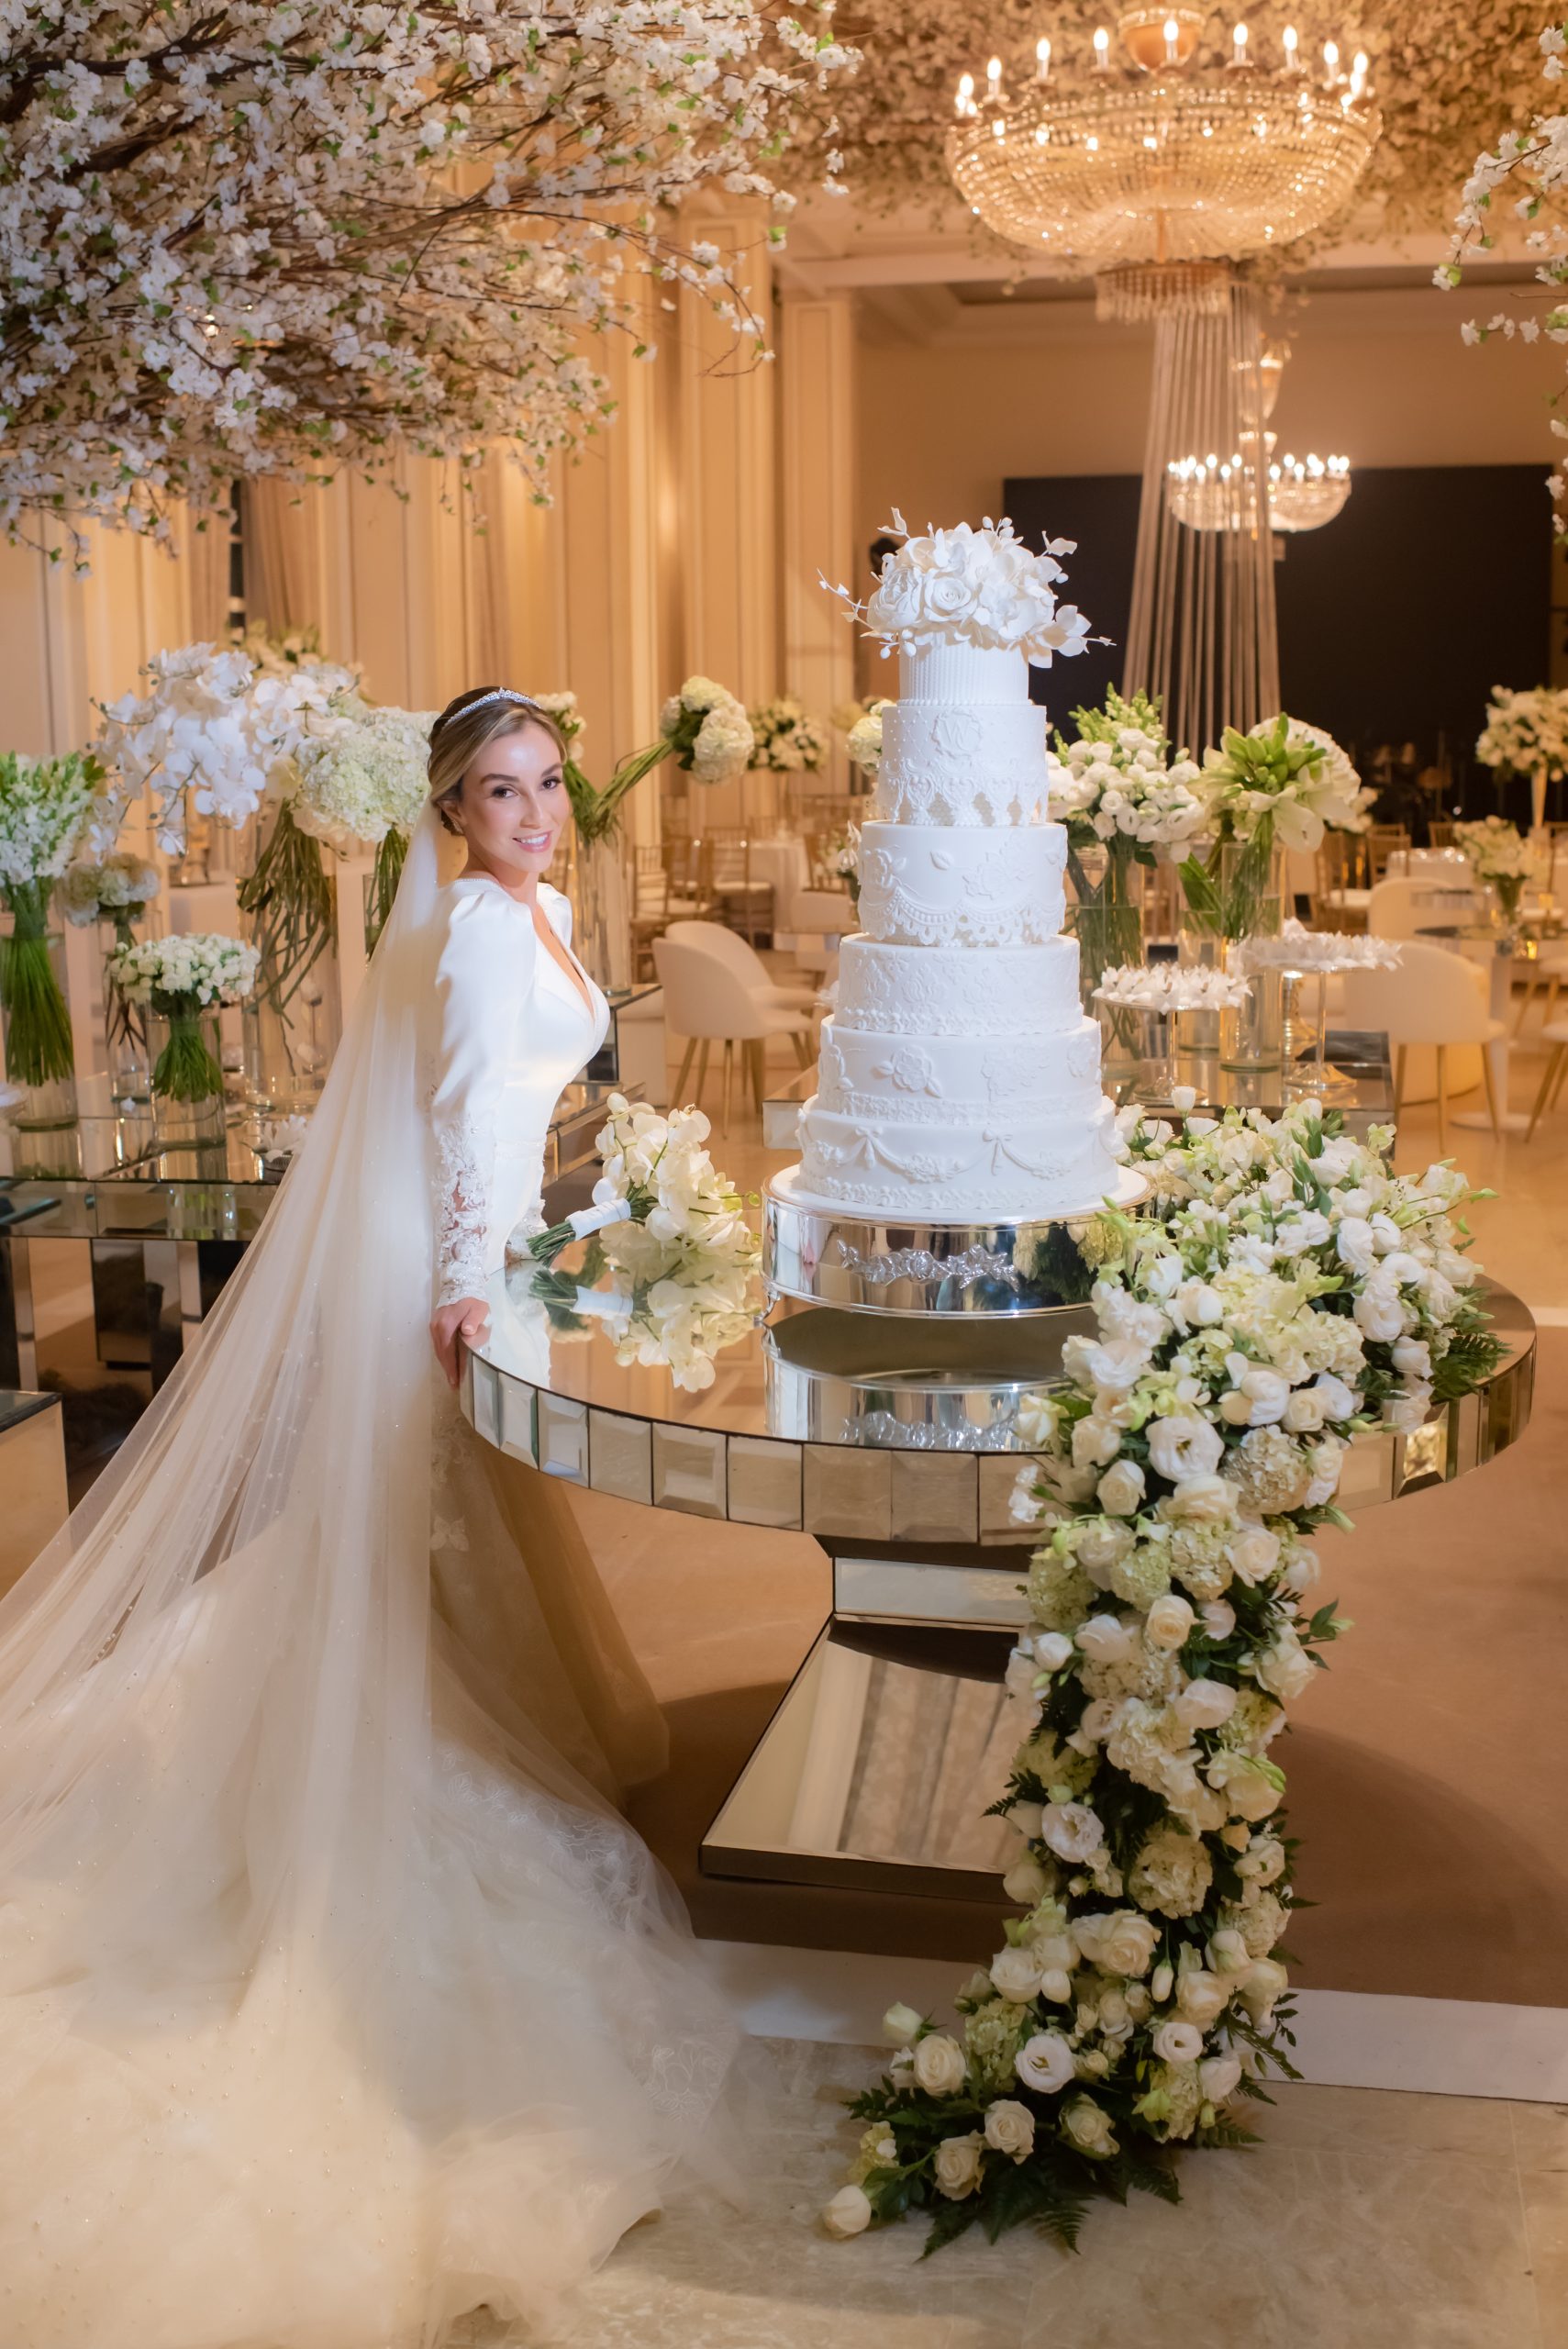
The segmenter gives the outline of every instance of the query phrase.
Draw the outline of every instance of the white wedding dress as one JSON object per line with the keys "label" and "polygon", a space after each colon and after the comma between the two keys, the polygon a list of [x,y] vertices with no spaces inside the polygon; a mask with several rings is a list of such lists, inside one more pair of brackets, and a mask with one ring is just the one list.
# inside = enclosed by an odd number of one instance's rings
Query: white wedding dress
{"label": "white wedding dress", "polygon": [[437,825],[429,810],[417,830],[394,913],[300,1159],[197,1346],[61,1534],[0,1607],[0,2342],[6,2349],[398,2349],[549,2336],[562,2296],[681,2174],[721,2175],[732,2157],[714,2122],[733,2044],[673,1894],[631,1831],[565,1758],[583,1726],[470,1437],[434,1367],[426,1326],[433,1295],[468,1294],[537,1205],[539,1152],[555,1093],[592,1051],[606,1019],[533,937],[530,917],[487,879],[439,888]]}

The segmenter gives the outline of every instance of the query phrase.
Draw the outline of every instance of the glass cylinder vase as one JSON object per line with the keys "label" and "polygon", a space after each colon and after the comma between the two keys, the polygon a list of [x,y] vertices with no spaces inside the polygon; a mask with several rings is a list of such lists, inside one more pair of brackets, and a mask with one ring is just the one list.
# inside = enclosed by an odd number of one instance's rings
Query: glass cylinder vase
{"label": "glass cylinder vase", "polygon": [[1069,869],[1077,901],[1068,909],[1065,926],[1078,944],[1080,996],[1085,1013],[1098,1021],[1102,1030],[1102,1066],[1111,1074],[1127,1074],[1138,1065],[1141,1055],[1142,1024],[1140,1012],[1129,1007],[1110,1006],[1097,999],[1096,992],[1107,969],[1141,964],[1143,958],[1143,920],[1139,869],[1118,844],[1111,850],[1084,849],[1070,855]]}
{"label": "glass cylinder vase", "polygon": [[571,885],[573,911],[573,949],[580,962],[603,988],[617,989],[628,986],[631,979],[631,909],[623,842],[614,831],[590,840],[574,835]]}
{"label": "glass cylinder vase", "polygon": [[1215,842],[1195,874],[1184,870],[1184,907],[1180,945],[1183,962],[1219,968],[1250,983],[1251,993],[1238,1008],[1218,1013],[1216,1038],[1194,1037],[1198,1049],[1217,1048],[1220,1066],[1243,1073],[1277,1069],[1283,1063],[1283,991],[1279,968],[1252,968],[1246,949],[1251,939],[1281,934],[1284,890],[1284,858],[1269,835],[1261,834],[1249,841]]}
{"label": "glass cylinder vase", "polygon": [[[145,1110],[150,1099],[152,1064],[149,1036],[147,1006],[128,998],[106,968],[103,974],[105,1049],[111,1100],[117,1112]],[[134,944],[134,932],[129,918],[118,918],[100,925],[106,952]]]}
{"label": "glass cylinder vase", "polygon": [[148,1020],[150,1048],[152,1053],[151,1100],[155,1139],[161,1149],[223,1148],[226,1124],[217,1008],[202,1007],[192,998],[156,997]]}
{"label": "glass cylinder vase", "polygon": [[4,893],[10,918],[0,939],[0,1018],[3,1021],[6,1080],[14,1097],[5,1112],[9,1122],[24,1131],[53,1131],[74,1124],[77,1115],[73,1042],[65,991],[64,936],[48,919],[51,883],[42,881],[8,886]]}

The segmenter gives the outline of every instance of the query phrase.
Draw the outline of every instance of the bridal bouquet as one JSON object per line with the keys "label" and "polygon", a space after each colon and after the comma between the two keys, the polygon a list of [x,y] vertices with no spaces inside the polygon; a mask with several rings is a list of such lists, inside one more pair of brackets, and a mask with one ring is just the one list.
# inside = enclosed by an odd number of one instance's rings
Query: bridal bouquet
{"label": "bridal bouquet", "polygon": [[[705,1144],[711,1130],[706,1117],[694,1107],[662,1113],[617,1094],[610,1096],[608,1120],[595,1140],[605,1169],[593,1192],[594,1204],[529,1239],[529,1251],[538,1261],[548,1265],[572,1242],[627,1223],[639,1228],[653,1243],[746,1255],[758,1246],[743,1218],[741,1195],[714,1168]],[[626,1263],[637,1260],[634,1247]]]}
{"label": "bridal bouquet", "polygon": [[6,1043],[8,1075],[14,1084],[37,1088],[72,1077],[73,1053],[69,1011],[49,953],[48,927],[51,893],[89,834],[108,821],[105,809],[104,772],[95,757],[74,753],[58,759],[34,759],[9,752],[0,754],[0,896],[11,916],[10,935],[0,936],[0,1004],[6,1015]]}
{"label": "bridal bouquet", "polygon": [[1278,1951],[1296,1897],[1275,1742],[1343,1624],[1332,1601],[1318,1603],[1317,1528],[1349,1522],[1334,1504],[1347,1442],[1361,1428],[1418,1428],[1433,1400],[1467,1393],[1497,1362],[1458,1217],[1473,1193],[1447,1164],[1413,1178],[1388,1171],[1389,1128],[1354,1141],[1309,1100],[1272,1122],[1260,1112],[1190,1120],[1181,1134],[1127,1112],[1126,1143],[1151,1180],[1152,1206],[1134,1216],[1106,1210],[1084,1227],[1095,1330],[1066,1341],[1063,1386],[1020,1407],[1018,1439],[1040,1455],[1021,1471],[1014,1513],[1039,1534],[1027,1589],[1030,1620],[1006,1673],[1022,1734],[1010,1784],[995,1808],[1018,1836],[1005,1890],[1019,1909],[1000,1949],[958,1996],[962,2040],[900,2007],[885,2021],[896,2049],[887,2076],[852,2108],[866,2128],[851,2179],[824,2215],[840,2235],[917,2208],[931,2214],[930,2249],[978,2221],[991,2236],[1028,2221],[1070,2243],[1092,2194],[1176,2193],[1164,2148],[1250,2143],[1232,2099],[1262,2097],[1268,2067],[1291,2076],[1289,1978]]}
{"label": "bridal bouquet", "polygon": [[[532,1283],[559,1332],[583,1333],[594,1320],[601,1323],[619,1364],[667,1368],[677,1389],[700,1392],[713,1383],[715,1356],[747,1335],[756,1321],[761,1298],[757,1282],[758,1252],[655,1241],[650,1249],[645,1227],[613,1227],[593,1241],[580,1278],[541,1270]],[[595,1286],[607,1264],[615,1265],[615,1278],[607,1288]],[[622,1261],[622,1252],[642,1259],[635,1264]]]}
{"label": "bridal bouquet", "polygon": [[819,772],[828,750],[828,739],[796,697],[782,696],[748,711],[754,746],[750,763],[754,768],[782,773]]}

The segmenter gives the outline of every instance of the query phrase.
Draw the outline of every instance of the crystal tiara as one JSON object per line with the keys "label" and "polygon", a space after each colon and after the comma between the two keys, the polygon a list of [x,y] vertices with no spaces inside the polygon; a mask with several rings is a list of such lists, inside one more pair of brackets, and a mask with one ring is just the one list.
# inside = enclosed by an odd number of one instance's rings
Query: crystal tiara
{"label": "crystal tiara", "polygon": [[520,704],[537,709],[539,706],[532,697],[513,688],[493,688],[467,705],[468,710],[473,710],[492,701],[504,701]]}

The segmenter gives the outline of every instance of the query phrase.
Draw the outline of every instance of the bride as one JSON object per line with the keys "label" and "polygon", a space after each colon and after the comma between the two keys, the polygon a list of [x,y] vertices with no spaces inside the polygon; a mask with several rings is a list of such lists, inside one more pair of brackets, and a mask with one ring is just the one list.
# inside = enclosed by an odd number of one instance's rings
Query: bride
{"label": "bride", "polygon": [[[393,913],[301,1156],[197,1346],[68,1524],[0,1607],[0,2332],[6,2349],[402,2349],[539,2337],[562,2298],[688,2166],[720,2167],[712,2119],[734,2046],[672,1890],[605,1793],[659,1765],[659,1721],[554,1486],[480,1446],[459,1418],[450,1389],[514,1228],[538,1213],[542,1149],[554,1099],[603,1039],[606,1004],[571,952],[565,903],[540,881],[566,813],[559,737],[527,696],[496,687],[459,696],[431,734],[431,799],[415,832]],[[462,834],[468,869],[443,888],[439,859]]]}

